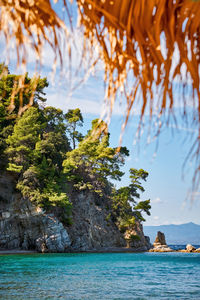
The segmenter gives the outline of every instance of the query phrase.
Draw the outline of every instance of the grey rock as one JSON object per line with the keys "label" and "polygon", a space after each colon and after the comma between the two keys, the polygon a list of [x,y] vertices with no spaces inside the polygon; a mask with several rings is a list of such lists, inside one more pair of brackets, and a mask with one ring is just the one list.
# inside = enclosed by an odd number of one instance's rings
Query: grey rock
{"label": "grey rock", "polygon": [[121,233],[116,225],[112,220],[112,218],[107,218],[110,212],[106,201],[110,201],[103,198],[99,199],[95,198],[98,197],[92,193],[82,192],[83,193],[72,194],[71,197],[73,208],[72,212],[73,216],[73,224],[67,230],[70,236],[72,242],[71,247],[72,250],[81,251],[88,251],[92,250],[103,251],[107,249],[114,249],[118,248],[129,247],[136,251],[144,251],[148,250],[151,246],[148,237],[146,239],[144,235],[142,224],[136,221],[136,224],[130,230],[130,234],[135,235],[139,237],[138,239],[132,242],[128,242],[124,233]]}
{"label": "grey rock", "polygon": [[1,196],[0,207],[0,249],[12,249],[33,250],[35,249],[40,252],[63,252],[67,250],[71,244],[69,236],[63,225],[54,215],[46,214],[41,210],[36,208],[28,199],[24,199],[21,195],[15,192],[13,178],[7,172],[5,176],[0,176],[0,192]]}
{"label": "grey rock", "polygon": [[152,246],[150,241],[150,237],[148,236],[144,236],[145,238],[147,249],[150,249]]}
{"label": "grey rock", "polygon": [[196,250],[196,248],[190,244],[187,244],[186,249],[188,252],[192,252]]}
{"label": "grey rock", "polygon": [[105,218],[109,215],[109,211],[106,206],[104,199],[102,199],[99,204],[93,193],[83,192],[81,193],[72,194],[71,198],[73,206],[72,212],[73,218],[73,224],[67,228],[72,244],[71,245],[71,250],[81,251],[96,250],[109,247],[126,247],[126,242],[122,234],[112,220]]}
{"label": "grey rock", "polygon": [[10,216],[10,212],[2,212],[2,218],[9,218]]}

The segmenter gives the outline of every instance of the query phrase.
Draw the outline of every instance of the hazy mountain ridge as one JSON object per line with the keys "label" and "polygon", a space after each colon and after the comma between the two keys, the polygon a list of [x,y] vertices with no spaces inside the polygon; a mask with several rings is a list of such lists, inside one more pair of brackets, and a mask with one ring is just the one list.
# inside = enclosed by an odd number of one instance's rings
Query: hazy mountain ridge
{"label": "hazy mountain ridge", "polygon": [[150,238],[151,243],[153,243],[156,237],[157,231],[162,231],[165,235],[167,244],[178,245],[191,243],[192,244],[200,245],[200,225],[190,222],[191,223],[187,223],[179,225],[169,224],[171,225],[150,226],[144,226],[144,231],[145,235],[149,236]]}

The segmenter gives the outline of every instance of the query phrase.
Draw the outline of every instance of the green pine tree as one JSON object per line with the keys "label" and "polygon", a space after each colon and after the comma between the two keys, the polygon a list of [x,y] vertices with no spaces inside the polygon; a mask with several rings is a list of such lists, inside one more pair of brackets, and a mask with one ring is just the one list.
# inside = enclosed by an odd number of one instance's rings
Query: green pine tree
{"label": "green pine tree", "polygon": [[138,169],[130,168],[130,176],[131,182],[128,186],[117,189],[113,188],[112,201],[112,205],[115,217],[118,223],[119,227],[123,230],[127,229],[129,226],[134,225],[136,218],[140,222],[145,220],[143,216],[144,211],[148,215],[150,215],[150,208],[151,210],[150,200],[141,201],[137,202],[140,198],[140,192],[145,192],[144,188],[141,183],[141,180],[146,181],[148,176],[148,172],[147,172],[142,169],[136,170]]}
{"label": "green pine tree", "polygon": [[39,141],[41,131],[43,126],[40,120],[41,114],[37,108],[32,107],[25,112],[22,117],[18,119],[14,127],[13,132],[7,139],[6,141],[8,145],[6,152],[9,158],[9,164],[7,170],[17,172],[21,172],[27,169],[33,160],[33,150],[34,152],[36,142]]}
{"label": "green pine tree", "polygon": [[77,109],[71,109],[65,114],[65,118],[67,121],[67,131],[69,134],[72,144],[72,148],[74,149],[76,148],[76,144],[80,142],[83,138],[83,136],[77,129],[77,127],[82,127],[83,125],[83,118],[81,112],[79,108],[75,108]]}
{"label": "green pine tree", "polygon": [[121,148],[121,152],[117,152],[115,148],[109,147],[109,133],[105,130],[99,134],[95,135],[96,134],[90,135],[95,129],[97,124],[102,124],[100,125],[107,129],[107,125],[102,121],[94,120],[92,123],[92,129],[88,133],[86,137],[80,142],[77,148],[66,154],[66,158],[63,163],[64,170],[67,180],[71,181],[75,187],[81,190],[85,189],[89,189],[101,194],[108,182],[108,179],[120,180],[123,174],[124,173],[120,171],[120,167],[124,164],[124,157],[128,155],[128,151],[125,147]]}

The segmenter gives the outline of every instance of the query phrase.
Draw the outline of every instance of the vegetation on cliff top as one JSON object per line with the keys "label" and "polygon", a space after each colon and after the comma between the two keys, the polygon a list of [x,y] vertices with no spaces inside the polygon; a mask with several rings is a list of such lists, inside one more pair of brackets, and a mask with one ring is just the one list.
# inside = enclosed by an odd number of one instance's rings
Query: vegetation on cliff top
{"label": "vegetation on cliff top", "polygon": [[[7,72],[3,73],[5,69],[1,66],[0,93],[1,97],[0,110],[0,168],[16,174],[17,181],[16,188],[26,197],[45,209],[55,210],[63,216],[66,223],[71,224],[70,214],[72,206],[69,195],[73,191],[88,191],[95,193],[96,197],[107,199],[111,216],[122,231],[134,223],[136,219],[144,222],[143,212],[150,214],[150,200],[137,202],[143,189],[140,180],[146,180],[148,173],[143,170],[130,169],[130,176],[131,182],[128,186],[117,189],[111,180],[120,180],[124,173],[121,170],[129,153],[126,147],[121,147],[120,151],[109,146],[109,134],[107,124],[97,119],[93,120],[91,130],[84,136],[78,131],[78,127],[83,126],[83,118],[80,109],[69,110],[66,114],[60,109],[53,107],[45,107],[45,94],[43,90],[48,84],[47,79],[38,78],[32,106],[19,117],[17,114],[18,108],[12,110],[11,115],[8,109],[11,102],[13,85],[15,84],[17,75],[12,75]],[[26,73],[26,89],[15,92],[16,105],[20,105],[20,101],[29,102],[33,89],[32,80]],[[98,131],[99,126],[105,129]],[[92,134],[96,128],[96,134]]]}

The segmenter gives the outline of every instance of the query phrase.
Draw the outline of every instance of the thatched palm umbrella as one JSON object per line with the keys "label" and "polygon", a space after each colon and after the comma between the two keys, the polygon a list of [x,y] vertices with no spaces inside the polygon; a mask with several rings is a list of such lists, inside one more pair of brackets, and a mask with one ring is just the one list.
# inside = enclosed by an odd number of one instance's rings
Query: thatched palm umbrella
{"label": "thatched palm umbrella", "polygon": [[[107,85],[106,98],[111,111],[118,91],[125,95],[126,125],[131,109],[139,98],[141,120],[147,110],[151,119],[155,112],[160,120],[162,116],[169,116],[173,114],[175,89],[174,80],[176,80],[179,88],[182,92],[182,97],[178,96],[183,107],[183,118],[187,118],[188,110],[192,100],[192,119],[198,131],[197,139],[191,149],[191,154],[196,153],[197,167],[195,175],[200,174],[200,163],[199,159],[200,143],[200,88],[199,84],[200,56],[200,1],[186,0],[76,0],[80,23],[83,29],[83,36],[87,42],[87,51],[98,49],[99,57],[104,63],[105,81]],[[62,66],[63,54],[60,47],[59,32],[64,31],[67,37],[66,41],[70,47],[69,32],[63,21],[58,17],[49,0],[0,0],[0,31],[4,34],[8,47],[10,41],[14,38],[19,63],[26,63],[28,43],[39,57],[44,43],[48,42],[54,51],[55,58],[59,58]],[[70,1],[60,0],[68,18],[70,21]],[[161,126],[162,122],[158,122],[158,131]],[[184,97],[185,92],[190,94]]]}

